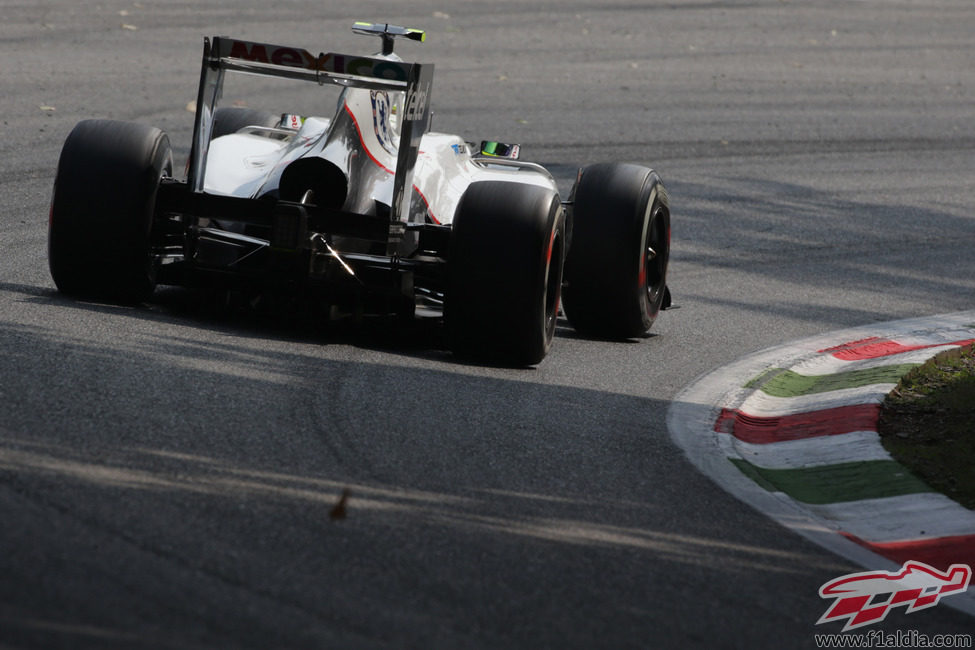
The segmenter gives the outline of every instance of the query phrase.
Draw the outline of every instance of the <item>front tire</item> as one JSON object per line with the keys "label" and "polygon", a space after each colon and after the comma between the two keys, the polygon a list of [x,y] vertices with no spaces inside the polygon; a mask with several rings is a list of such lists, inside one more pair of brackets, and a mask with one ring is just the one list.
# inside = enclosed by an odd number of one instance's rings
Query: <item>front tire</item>
{"label": "front tire", "polygon": [[155,285],[151,238],[156,196],[161,179],[172,175],[172,153],[168,137],[159,129],[139,124],[102,120],[87,120],[76,125],[65,142],[59,159],[50,213],[48,248],[50,272],[60,292],[126,302],[138,302],[150,296]]}
{"label": "front tire", "polygon": [[511,182],[485,181],[471,184],[460,201],[452,227],[447,266],[448,282],[445,306],[445,325],[449,346],[457,355],[489,362],[526,366],[537,364],[546,356],[553,340],[560,301],[563,265],[566,246],[565,216],[557,193],[551,189]]}
{"label": "front tire", "polygon": [[661,309],[669,304],[666,276],[670,250],[670,213],[667,193],[658,175],[648,168],[630,164],[608,163],[584,168],[574,189],[572,244],[567,257],[565,271],[564,306],[567,318],[576,330],[584,335],[613,339],[639,338],[647,333]]}

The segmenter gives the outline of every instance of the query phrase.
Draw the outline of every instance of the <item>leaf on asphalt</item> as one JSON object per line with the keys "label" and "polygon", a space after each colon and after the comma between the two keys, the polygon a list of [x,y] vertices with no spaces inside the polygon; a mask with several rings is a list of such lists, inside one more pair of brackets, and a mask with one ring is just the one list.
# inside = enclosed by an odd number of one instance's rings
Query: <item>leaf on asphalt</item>
{"label": "leaf on asphalt", "polygon": [[348,488],[344,488],[338,501],[329,513],[330,519],[335,520],[345,519],[347,512],[347,502],[349,494]]}

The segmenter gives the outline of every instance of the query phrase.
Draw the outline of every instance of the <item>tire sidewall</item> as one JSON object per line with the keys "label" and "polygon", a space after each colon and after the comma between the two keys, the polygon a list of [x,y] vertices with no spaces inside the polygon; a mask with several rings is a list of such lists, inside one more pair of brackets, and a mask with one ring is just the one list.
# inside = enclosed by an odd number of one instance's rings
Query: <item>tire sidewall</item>
{"label": "tire sidewall", "polygon": [[[640,221],[642,226],[640,234],[637,262],[639,302],[639,313],[644,329],[649,329],[659,313],[664,297],[666,282],[666,274],[669,258],[669,247],[670,231],[668,210],[665,197],[661,197],[662,186],[652,174],[648,179],[648,188],[644,212]],[[649,243],[648,237],[652,229],[663,228],[666,245],[662,250],[656,251],[657,255],[663,256],[664,260],[659,286],[651,299],[650,292],[650,278],[646,268]]]}
{"label": "tire sidewall", "polygon": [[535,346],[543,357],[548,352],[554,339],[561,299],[561,291],[566,245],[565,215],[560,203],[556,200],[552,204],[547,222],[547,243],[542,249],[543,261],[541,265],[541,276],[536,283],[541,293],[539,302],[542,312],[540,320],[540,337]]}

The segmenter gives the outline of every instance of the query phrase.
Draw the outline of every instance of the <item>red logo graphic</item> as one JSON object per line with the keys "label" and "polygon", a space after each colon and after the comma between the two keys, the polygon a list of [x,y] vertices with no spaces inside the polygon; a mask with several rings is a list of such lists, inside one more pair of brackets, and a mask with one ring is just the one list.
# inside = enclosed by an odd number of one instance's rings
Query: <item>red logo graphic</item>
{"label": "red logo graphic", "polygon": [[882,621],[892,607],[907,605],[906,613],[911,613],[937,605],[943,596],[962,593],[968,588],[972,572],[971,566],[963,564],[952,564],[945,573],[918,561],[907,561],[899,572],[873,571],[846,575],[827,582],[819,590],[820,597],[824,599],[836,598],[835,602],[819,620],[816,624],[848,619],[842,631],[848,630]]}

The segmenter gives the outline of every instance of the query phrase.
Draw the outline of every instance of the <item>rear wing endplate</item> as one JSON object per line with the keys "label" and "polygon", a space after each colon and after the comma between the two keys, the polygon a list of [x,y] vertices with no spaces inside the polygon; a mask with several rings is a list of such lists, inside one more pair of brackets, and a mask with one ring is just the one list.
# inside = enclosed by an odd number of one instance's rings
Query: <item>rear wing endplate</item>
{"label": "rear wing endplate", "polygon": [[420,139],[429,127],[433,65],[404,62],[382,58],[334,53],[312,54],[305,49],[220,37],[204,38],[204,49],[188,175],[188,184],[192,192],[203,192],[207,155],[212,132],[214,110],[222,94],[225,71],[229,71],[351,87],[405,92],[402,131],[394,187],[393,219],[407,220],[411,195],[405,190],[412,187],[412,177],[419,148]]}

